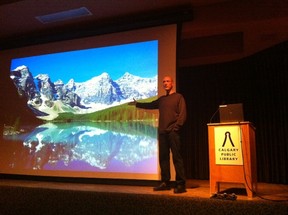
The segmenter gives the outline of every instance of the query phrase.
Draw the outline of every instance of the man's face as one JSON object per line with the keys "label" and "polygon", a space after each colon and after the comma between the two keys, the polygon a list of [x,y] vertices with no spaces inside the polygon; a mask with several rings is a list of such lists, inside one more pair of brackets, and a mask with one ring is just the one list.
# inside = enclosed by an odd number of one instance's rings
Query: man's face
{"label": "man's face", "polygon": [[164,77],[163,82],[163,87],[166,91],[170,91],[173,87],[173,82],[172,78],[167,76],[168,77]]}

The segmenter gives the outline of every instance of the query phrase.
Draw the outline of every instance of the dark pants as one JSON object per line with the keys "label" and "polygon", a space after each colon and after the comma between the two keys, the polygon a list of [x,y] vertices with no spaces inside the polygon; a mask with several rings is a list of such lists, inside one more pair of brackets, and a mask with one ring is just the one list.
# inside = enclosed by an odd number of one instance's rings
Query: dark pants
{"label": "dark pants", "polygon": [[161,181],[165,182],[169,182],[171,177],[170,170],[170,149],[172,153],[173,163],[175,168],[176,176],[176,183],[181,185],[185,185],[186,178],[185,175],[184,165],[180,150],[180,147],[181,143],[179,134],[176,132],[171,132],[163,134],[159,134],[159,160],[161,172]]}

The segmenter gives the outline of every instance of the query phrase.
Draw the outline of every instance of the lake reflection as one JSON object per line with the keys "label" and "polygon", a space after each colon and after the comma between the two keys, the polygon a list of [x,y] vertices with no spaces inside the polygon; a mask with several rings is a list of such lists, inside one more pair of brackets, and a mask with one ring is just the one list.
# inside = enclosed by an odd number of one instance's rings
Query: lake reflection
{"label": "lake reflection", "polygon": [[[39,170],[60,170],[83,171],[101,171],[122,172],[124,168],[125,171],[147,173],[153,173],[157,172],[157,162],[155,162],[157,158],[157,130],[155,127],[134,122],[124,123],[115,122],[105,123],[77,123],[48,123],[37,127],[31,132],[23,138],[23,143],[29,158],[26,163],[25,168]],[[147,161],[149,165],[142,164]],[[137,168],[141,166],[146,168]]]}

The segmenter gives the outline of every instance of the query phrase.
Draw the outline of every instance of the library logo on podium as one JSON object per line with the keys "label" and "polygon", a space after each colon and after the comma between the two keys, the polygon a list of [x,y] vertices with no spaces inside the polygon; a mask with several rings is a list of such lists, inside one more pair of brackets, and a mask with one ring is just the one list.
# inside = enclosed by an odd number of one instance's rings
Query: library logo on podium
{"label": "library logo on podium", "polygon": [[240,126],[237,125],[233,126],[226,126],[216,127],[214,131],[215,137],[215,160],[216,158],[215,164],[218,165],[243,165],[242,151],[241,136],[241,130]]}

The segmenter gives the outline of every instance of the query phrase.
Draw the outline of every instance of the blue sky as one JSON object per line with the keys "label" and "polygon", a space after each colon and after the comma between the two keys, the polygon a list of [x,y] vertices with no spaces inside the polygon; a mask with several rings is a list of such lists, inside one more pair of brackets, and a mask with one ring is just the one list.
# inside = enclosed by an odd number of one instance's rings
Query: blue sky
{"label": "blue sky", "polygon": [[77,82],[81,82],[86,81],[105,72],[109,73],[112,79],[116,80],[122,76],[126,72],[143,77],[153,77],[158,74],[158,40],[142,42],[106,47],[82,50],[43,55],[23,58],[13,59],[11,63],[11,71],[22,65],[26,65],[34,77],[39,74],[49,74],[51,81],[54,82],[60,79],[66,84],[72,77]]}

